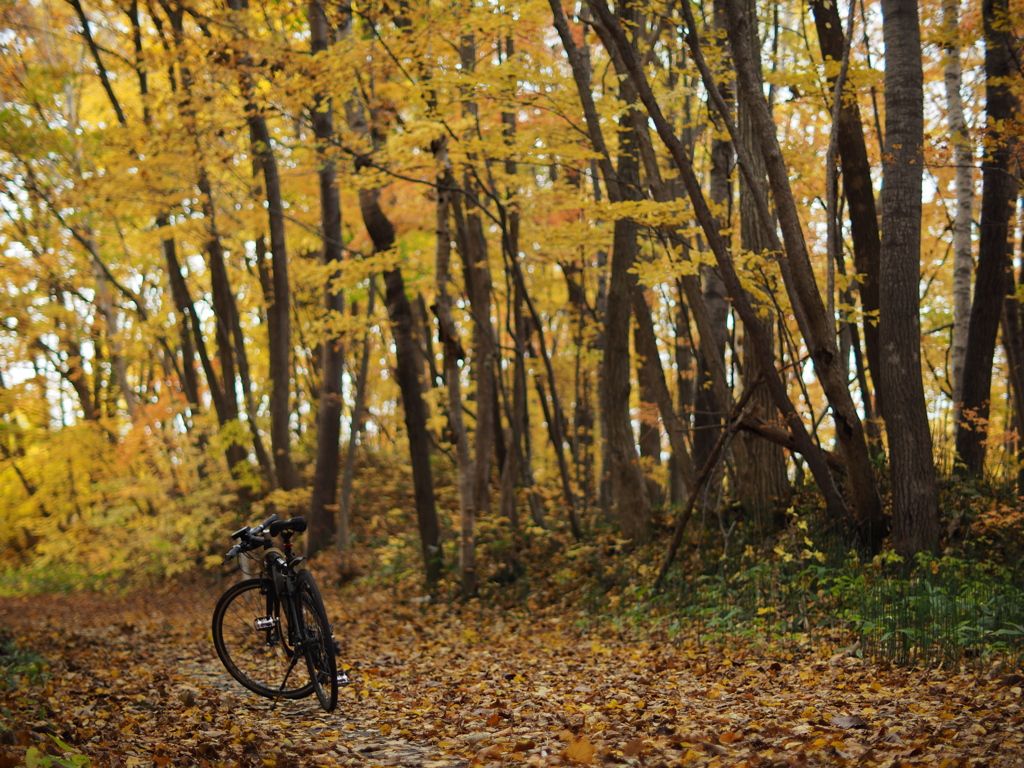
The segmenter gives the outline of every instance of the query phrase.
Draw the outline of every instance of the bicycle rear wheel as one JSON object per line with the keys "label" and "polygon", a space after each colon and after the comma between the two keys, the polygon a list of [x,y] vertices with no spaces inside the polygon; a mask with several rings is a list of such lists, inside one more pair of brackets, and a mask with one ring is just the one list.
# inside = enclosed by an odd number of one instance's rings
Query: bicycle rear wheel
{"label": "bicycle rear wheel", "polygon": [[338,683],[336,655],[333,635],[320,592],[311,573],[306,570],[299,570],[298,575],[302,620],[304,625],[305,637],[304,649],[313,689],[323,709],[330,712],[336,708]]}
{"label": "bicycle rear wheel", "polygon": [[302,663],[304,654],[300,645],[297,650],[292,628],[269,579],[255,578],[240,582],[227,590],[218,602],[213,615],[212,630],[215,648],[227,671],[246,688],[260,695],[271,698],[281,697],[291,699],[304,698],[314,692],[314,685],[308,673],[308,663]]}

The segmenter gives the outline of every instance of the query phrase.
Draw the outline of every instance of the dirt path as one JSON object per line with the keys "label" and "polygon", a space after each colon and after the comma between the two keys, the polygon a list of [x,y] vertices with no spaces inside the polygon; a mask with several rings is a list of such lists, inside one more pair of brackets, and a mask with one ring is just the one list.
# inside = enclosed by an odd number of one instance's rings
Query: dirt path
{"label": "dirt path", "polygon": [[96,596],[64,596],[0,601],[0,624],[8,635],[33,648],[49,665],[42,683],[25,680],[16,691],[0,692],[0,768],[21,764],[27,747],[44,745],[58,755],[51,734],[92,758],[94,766],[419,766],[439,768],[470,766],[591,764],[752,766],[1020,766],[1024,765],[1022,678],[888,669],[822,651],[794,657],[763,658],[745,646],[715,652],[685,644],[626,641],[615,635],[580,634],[575,616],[530,619],[471,608],[414,606],[392,595],[327,592],[328,611],[339,632],[356,683],[342,690],[338,712],[324,714],[311,699],[277,705],[243,690],[219,667],[207,626],[219,589],[195,586],[181,592],[115,599]]}

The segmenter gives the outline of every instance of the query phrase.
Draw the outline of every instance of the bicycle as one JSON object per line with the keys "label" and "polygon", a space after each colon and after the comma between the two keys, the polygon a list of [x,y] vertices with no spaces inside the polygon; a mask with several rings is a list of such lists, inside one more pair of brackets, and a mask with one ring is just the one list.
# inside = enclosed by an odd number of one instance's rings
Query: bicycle
{"label": "bicycle", "polygon": [[[346,675],[337,673],[337,647],[319,590],[311,573],[297,566],[306,558],[294,555],[291,537],[306,530],[306,520],[300,516],[280,522],[275,514],[253,529],[247,526],[230,535],[237,542],[224,556],[224,563],[241,555],[256,561],[255,549],[264,549],[258,557],[261,569],[260,577],[246,579],[230,587],[220,598],[213,613],[212,630],[215,648],[227,671],[246,688],[268,698],[300,699],[315,693],[323,709],[330,712],[336,708],[338,687],[349,682]],[[274,537],[281,537],[281,548],[273,546]]]}

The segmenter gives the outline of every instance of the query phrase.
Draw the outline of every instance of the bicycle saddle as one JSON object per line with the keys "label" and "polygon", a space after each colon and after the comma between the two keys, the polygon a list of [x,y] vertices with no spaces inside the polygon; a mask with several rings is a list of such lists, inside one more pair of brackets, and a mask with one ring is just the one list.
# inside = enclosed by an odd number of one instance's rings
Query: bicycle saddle
{"label": "bicycle saddle", "polygon": [[304,517],[295,517],[288,520],[272,522],[268,528],[269,534],[273,537],[280,535],[283,531],[291,531],[295,533],[300,533],[306,530],[307,524]]}

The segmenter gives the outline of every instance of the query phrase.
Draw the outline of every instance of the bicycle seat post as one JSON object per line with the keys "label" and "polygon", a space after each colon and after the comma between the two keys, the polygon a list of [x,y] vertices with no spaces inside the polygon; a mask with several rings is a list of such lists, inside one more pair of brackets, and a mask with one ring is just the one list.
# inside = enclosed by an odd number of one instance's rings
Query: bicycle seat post
{"label": "bicycle seat post", "polygon": [[293,532],[289,530],[285,530],[280,534],[282,542],[282,549],[286,557],[286,562],[291,563],[293,559],[293,545],[291,540],[292,538]]}

